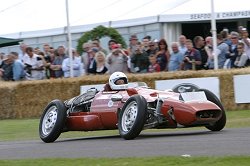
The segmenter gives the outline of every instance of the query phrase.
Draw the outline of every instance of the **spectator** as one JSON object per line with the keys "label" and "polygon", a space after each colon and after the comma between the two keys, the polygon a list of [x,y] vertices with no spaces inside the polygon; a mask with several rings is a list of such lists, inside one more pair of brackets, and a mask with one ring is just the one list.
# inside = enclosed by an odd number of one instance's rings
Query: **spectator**
{"label": "spectator", "polygon": [[206,68],[204,69],[213,69],[214,67],[214,61],[213,63],[214,59],[213,53],[212,42],[212,37],[210,36],[206,37],[205,40],[206,44],[204,48],[205,48],[206,54],[207,52],[208,57],[207,61],[204,67]]}
{"label": "spectator", "polygon": [[109,69],[108,69],[110,74],[111,74],[117,71],[124,72],[128,72],[128,63],[127,65],[128,58],[124,51],[121,49],[120,49],[119,45],[115,44],[113,45],[112,46],[112,54],[107,57],[107,62],[109,65]]}
{"label": "spectator", "polygon": [[238,26],[239,39],[240,41],[242,38],[242,29],[245,27],[241,26]]}
{"label": "spectator", "polygon": [[145,36],[142,40],[142,49],[145,53],[146,52],[149,50],[149,45],[150,39],[149,41],[149,36]]}
{"label": "spectator", "polygon": [[[50,45],[47,43],[43,45],[44,58],[46,63],[45,64],[46,70],[45,68],[46,76],[49,80],[50,76],[50,71],[49,66],[51,63],[52,62],[51,51],[54,52],[54,50],[52,50],[51,49]],[[51,48],[53,49],[53,47]]]}
{"label": "spectator", "polygon": [[179,51],[184,55],[187,50],[186,45],[186,39],[187,41],[186,36],[182,35],[180,35],[179,38]]}
{"label": "spectator", "polygon": [[238,49],[236,59],[234,63],[234,66],[238,68],[245,67],[246,63],[248,59],[248,58],[244,50],[244,43],[238,43],[237,46],[237,51]]}
{"label": "spectator", "polygon": [[[75,51],[76,50],[72,49],[72,65],[73,73],[73,77],[79,77],[81,74],[81,67],[82,67],[81,63],[81,59],[77,58],[76,55]],[[71,76],[70,69],[71,65],[70,61],[70,57],[68,57],[64,59],[62,63],[62,68],[63,74],[65,78],[69,78]]]}
{"label": "spectator", "polygon": [[3,60],[5,57],[5,53],[1,52],[0,55],[0,66],[2,64]]}
{"label": "spectator", "polygon": [[107,51],[103,48],[101,46],[100,40],[98,39],[94,39],[92,42],[92,46],[90,47],[94,48],[93,47],[98,49],[98,50],[103,52],[105,55],[106,56],[107,55]]}
{"label": "spectator", "polygon": [[156,46],[155,42],[150,41],[149,44],[149,49],[146,51],[148,55],[154,54],[155,55],[158,51],[157,47]]}
{"label": "spectator", "polygon": [[200,69],[205,69],[205,67],[208,57],[207,52],[205,50],[204,45],[205,47],[205,42],[203,37],[199,36],[195,36],[193,42],[194,40],[194,48],[200,52],[201,58],[201,62],[202,62],[200,66],[197,65],[197,69],[199,70]]}
{"label": "spectator", "polygon": [[25,43],[21,43],[20,45],[20,49],[21,51],[18,56],[21,61],[23,62],[23,59],[26,55],[27,57],[26,48],[28,47]]}
{"label": "spectator", "polygon": [[38,55],[42,58],[44,69],[44,74],[47,79],[51,78],[50,77],[50,69],[49,68],[50,64],[49,60],[50,62],[50,57],[46,56],[48,57],[45,56],[44,52],[40,51],[41,52],[38,52],[37,56]]}
{"label": "spectator", "polygon": [[41,51],[39,47],[35,47],[34,50],[34,54],[37,54],[37,56],[40,51],[41,53]]}
{"label": "spectator", "polygon": [[146,73],[148,71],[149,61],[147,53],[144,51],[143,50],[142,46],[138,44],[134,54],[131,59],[131,61],[134,65],[134,71],[137,73]]}
{"label": "spectator", "polygon": [[229,47],[225,42],[224,44],[223,39],[221,35],[219,34],[217,34],[217,49],[216,53],[217,51],[218,63],[218,67],[219,69],[223,68],[226,60],[227,55],[228,57],[229,51]]}
{"label": "spectator", "polygon": [[49,79],[51,78],[55,78],[55,71],[50,68],[50,65],[53,64],[54,61],[57,54],[57,50],[56,50],[52,47],[49,48],[49,52],[50,56],[49,57],[45,55],[46,67],[45,65],[46,70],[45,68],[46,73],[46,77]]}
{"label": "spectator", "polygon": [[173,42],[171,46],[172,50],[172,54],[171,52],[170,57],[168,68],[168,71],[176,71],[181,69],[181,65],[183,61],[184,55],[179,51],[179,47],[177,42]]}
{"label": "spectator", "polygon": [[88,73],[88,67],[90,59],[90,56],[89,51],[91,48],[91,44],[89,43],[84,43],[82,46],[83,52],[81,56],[84,70],[87,75]]}
{"label": "spectator", "polygon": [[0,75],[1,79],[5,81],[9,81],[13,80],[13,64],[11,60],[8,55],[7,55],[3,57],[3,60],[1,65],[0,66]]}
{"label": "spectator", "polygon": [[39,80],[44,79],[43,64],[42,58],[38,55],[33,52],[33,48],[31,47],[27,47],[26,50],[26,52],[28,56],[26,56],[23,58],[23,62],[25,66],[26,74],[26,79],[31,80]]}
{"label": "spectator", "polygon": [[87,73],[90,74],[96,74],[96,69],[97,65],[96,67],[95,54],[99,51],[98,49],[94,47],[95,48],[90,48],[88,51],[88,61],[89,59],[87,66]]}
{"label": "spectator", "polygon": [[148,39],[148,41],[151,41],[151,36],[150,35],[146,35],[144,38],[144,39]]}
{"label": "spectator", "polygon": [[245,43],[244,44],[244,48],[245,52],[249,59],[250,57],[250,43],[249,34],[246,28],[242,28],[242,38],[241,42]]}
{"label": "spectator", "polygon": [[160,65],[161,69],[161,71],[164,71],[168,69],[167,67],[170,55],[169,54],[168,47],[167,43],[165,39],[161,39],[158,44],[158,50],[159,50],[156,54],[157,59],[157,63]]}
{"label": "spectator", "polygon": [[129,49],[128,47],[129,55],[130,55],[134,54],[137,47],[136,46],[138,42],[138,39],[136,35],[134,34],[133,36],[132,34],[129,40]]}
{"label": "spectator", "polygon": [[67,58],[66,54],[65,53],[65,47],[63,46],[59,46],[57,49],[55,58],[51,65],[50,64],[50,69],[54,71],[55,77],[55,78],[59,78],[63,77],[63,73],[64,74],[62,70],[62,63],[65,58]]}
{"label": "spectator", "polygon": [[224,44],[225,42],[230,48],[232,44],[232,43],[231,39],[230,41],[229,33],[227,28],[224,28],[220,33],[223,39]]}
{"label": "spectator", "polygon": [[148,72],[152,73],[155,72],[160,72],[161,70],[160,71],[160,66],[157,62],[157,59],[155,55],[154,54],[150,54],[149,56],[149,60],[150,64],[148,68]]}
{"label": "spectator", "polygon": [[45,56],[46,57],[50,57],[50,45],[47,43],[43,45],[43,49]]}
{"label": "spectator", "polygon": [[135,64],[131,63],[131,59],[134,54],[135,54],[136,46],[138,42],[138,39],[136,35],[134,34],[133,36],[132,34],[129,40],[130,43],[129,44],[128,52],[129,58],[128,56],[128,60],[127,64],[128,62],[128,67],[130,71],[130,72],[134,73],[135,72],[134,69],[134,65]]}
{"label": "spectator", "polygon": [[38,56],[39,54],[39,56],[42,60],[43,62],[43,66],[46,66],[47,64],[46,59],[45,61],[45,56],[44,52],[41,51],[37,53]]}
{"label": "spectator", "polygon": [[182,68],[185,70],[196,70],[196,66],[199,65],[201,65],[201,56],[199,51],[194,48],[193,49],[193,44],[191,40],[189,39],[187,39],[186,42],[186,46],[187,50],[185,54],[184,53],[184,58],[182,64]]}
{"label": "spectator", "polygon": [[115,41],[117,40],[111,39],[110,39],[108,43],[109,52],[111,53],[112,49],[112,45],[115,44],[119,44]]}
{"label": "spectator", "polygon": [[98,51],[95,55],[96,67],[96,74],[103,74],[107,73],[108,69],[106,66],[106,62],[105,59],[106,59],[105,55],[102,51]]}
{"label": "spectator", "polygon": [[71,48],[72,54],[74,57],[75,55],[75,58],[79,61],[81,66],[80,67],[80,71],[79,69],[80,75],[81,77],[81,75],[85,75],[85,73],[86,73],[84,65],[82,61],[82,58],[75,48]]}
{"label": "spectator", "polygon": [[[231,39],[231,43],[232,43],[230,47],[229,48],[229,53],[227,57],[228,58],[227,61],[229,60],[228,68],[233,68],[235,67],[234,64],[235,61],[238,53],[237,48],[237,46],[239,42],[239,34],[237,32],[233,31],[230,34]],[[227,64],[226,65],[227,67]]]}
{"label": "spectator", "polygon": [[[54,47],[50,47],[49,51],[50,55],[55,53],[55,51]],[[52,58],[52,57],[51,56],[51,58]]]}
{"label": "spectator", "polygon": [[18,59],[18,53],[16,52],[10,52],[9,56],[8,54],[10,61],[11,59],[11,63],[13,64],[12,72],[13,70],[13,76],[12,80],[14,81],[18,81],[23,80],[25,79],[25,75],[24,66],[22,62]]}

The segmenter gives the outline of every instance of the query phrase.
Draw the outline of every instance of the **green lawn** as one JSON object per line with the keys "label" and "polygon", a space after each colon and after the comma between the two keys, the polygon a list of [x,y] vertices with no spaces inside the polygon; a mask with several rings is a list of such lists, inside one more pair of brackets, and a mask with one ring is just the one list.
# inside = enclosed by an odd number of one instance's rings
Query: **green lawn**
{"label": "green lawn", "polygon": [[[5,141],[24,140],[37,140],[39,139],[38,128],[39,123],[39,119],[22,119],[18,120],[0,120],[0,141]],[[244,110],[240,111],[229,111],[225,114],[227,114],[227,122],[226,127],[228,128],[249,127],[250,127],[250,110]],[[83,132],[68,132],[64,133],[59,137],[62,138],[80,137],[93,136],[99,136],[114,135],[118,135],[118,130],[102,130],[104,131]],[[197,128],[191,128],[189,129],[181,129],[182,130],[190,130],[196,129],[197,131]],[[148,131],[152,132],[153,131],[161,131],[159,130],[146,130],[146,132]],[[172,131],[176,129],[168,129],[166,129]],[[179,128],[175,130],[180,130]]]}
{"label": "green lawn", "polygon": [[[248,166],[250,162],[250,156],[237,156],[215,157],[181,157],[164,156],[160,157],[152,157],[130,158],[90,158],[68,159],[63,158],[47,159],[34,159],[12,160],[0,160],[0,166],[12,166],[16,165],[21,166],[34,166],[32,165],[41,166],[45,165],[48,166],[86,166],[149,166],[153,165],[162,166],[168,165],[175,166],[191,166],[195,165],[200,166]],[[0,141],[32,140],[39,140],[38,131],[39,119],[25,119],[23,120],[0,120]],[[227,111],[227,123],[226,128],[250,127],[250,110],[244,110],[240,111]],[[118,135],[118,130],[103,130],[105,131],[83,132],[70,132],[64,133],[59,137],[62,138],[82,137],[93,136]],[[190,128],[188,129],[167,129],[163,131],[190,130],[204,129],[202,128]],[[161,130],[145,130],[151,132],[155,131],[157,132]]]}
{"label": "green lawn", "polygon": [[163,157],[156,157],[134,158],[92,158],[70,159],[64,159],[60,158],[54,159],[45,159],[11,160],[0,160],[0,166],[11,166],[15,165],[22,166],[44,166],[42,165],[49,166],[150,166],[154,165],[161,166],[168,166],[166,165],[173,166],[211,166],[248,166],[250,162],[250,157],[247,156],[227,157],[179,157],[161,156]]}

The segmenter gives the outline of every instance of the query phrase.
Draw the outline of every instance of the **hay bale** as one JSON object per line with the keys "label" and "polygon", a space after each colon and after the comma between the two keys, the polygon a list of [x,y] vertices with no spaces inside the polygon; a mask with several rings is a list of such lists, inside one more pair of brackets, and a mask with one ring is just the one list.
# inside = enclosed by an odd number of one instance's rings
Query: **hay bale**
{"label": "hay bale", "polygon": [[[51,100],[55,99],[59,99],[63,101],[79,94],[80,92],[80,86],[84,85],[103,84],[108,82],[109,75],[89,75],[76,78],[68,78],[45,80],[33,81],[11,82],[1,82],[0,87],[0,119],[19,118],[27,118],[40,117],[45,107]],[[139,81],[146,82],[150,88],[155,88],[155,81],[158,80],[182,79],[189,78],[212,77],[218,77],[220,81],[220,92],[221,100],[226,110],[250,109],[250,104],[235,104],[234,99],[233,76],[241,74],[250,74],[250,68],[245,68],[243,69],[217,70],[189,71],[167,72],[152,73],[138,74],[127,74],[129,82],[135,82]]]}

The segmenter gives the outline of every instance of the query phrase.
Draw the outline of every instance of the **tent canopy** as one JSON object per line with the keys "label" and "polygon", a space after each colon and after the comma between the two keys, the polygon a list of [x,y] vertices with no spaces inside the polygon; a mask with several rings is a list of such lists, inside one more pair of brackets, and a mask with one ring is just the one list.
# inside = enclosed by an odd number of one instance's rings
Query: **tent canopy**
{"label": "tent canopy", "polygon": [[18,45],[20,41],[21,43],[23,40],[16,39],[6,38],[0,37],[0,48],[3,47],[15,45]]}
{"label": "tent canopy", "polygon": [[[122,26],[126,26],[127,22],[132,22],[128,19],[133,19],[153,16],[161,22],[175,22],[207,20],[211,19],[208,15],[211,11],[211,0],[135,0],[107,0],[103,1],[97,0],[93,0],[89,1],[85,0],[71,0],[69,3],[69,8],[70,26],[77,26],[93,24],[108,23],[112,22],[112,27],[117,23]],[[12,33],[19,33],[19,35],[23,36],[23,32],[60,28],[64,28],[66,25],[66,17],[65,0],[11,0],[7,1],[1,1],[0,10],[1,29],[0,34],[1,36],[6,35],[8,36]],[[250,18],[248,1],[244,0],[214,0],[215,13],[222,13],[220,19]],[[198,14],[204,14],[202,15],[196,15]]]}

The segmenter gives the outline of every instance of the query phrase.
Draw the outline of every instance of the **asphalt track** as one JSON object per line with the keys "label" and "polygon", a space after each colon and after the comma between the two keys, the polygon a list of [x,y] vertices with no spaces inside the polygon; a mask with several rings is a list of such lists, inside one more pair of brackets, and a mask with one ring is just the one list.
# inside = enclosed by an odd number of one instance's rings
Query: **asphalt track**
{"label": "asphalt track", "polygon": [[241,155],[250,155],[250,128],[241,128],[235,129],[227,128],[219,132],[212,132],[205,129],[203,130],[185,130],[152,132],[142,132],[139,137],[134,140],[123,140],[118,136],[120,135],[100,137],[87,137],[71,139],[59,139],[53,143],[44,143],[40,140],[7,142],[0,142],[0,159],[13,159],[36,158],[70,158],[93,157],[110,157],[108,158],[118,157],[165,156],[190,156],[218,156]]}

